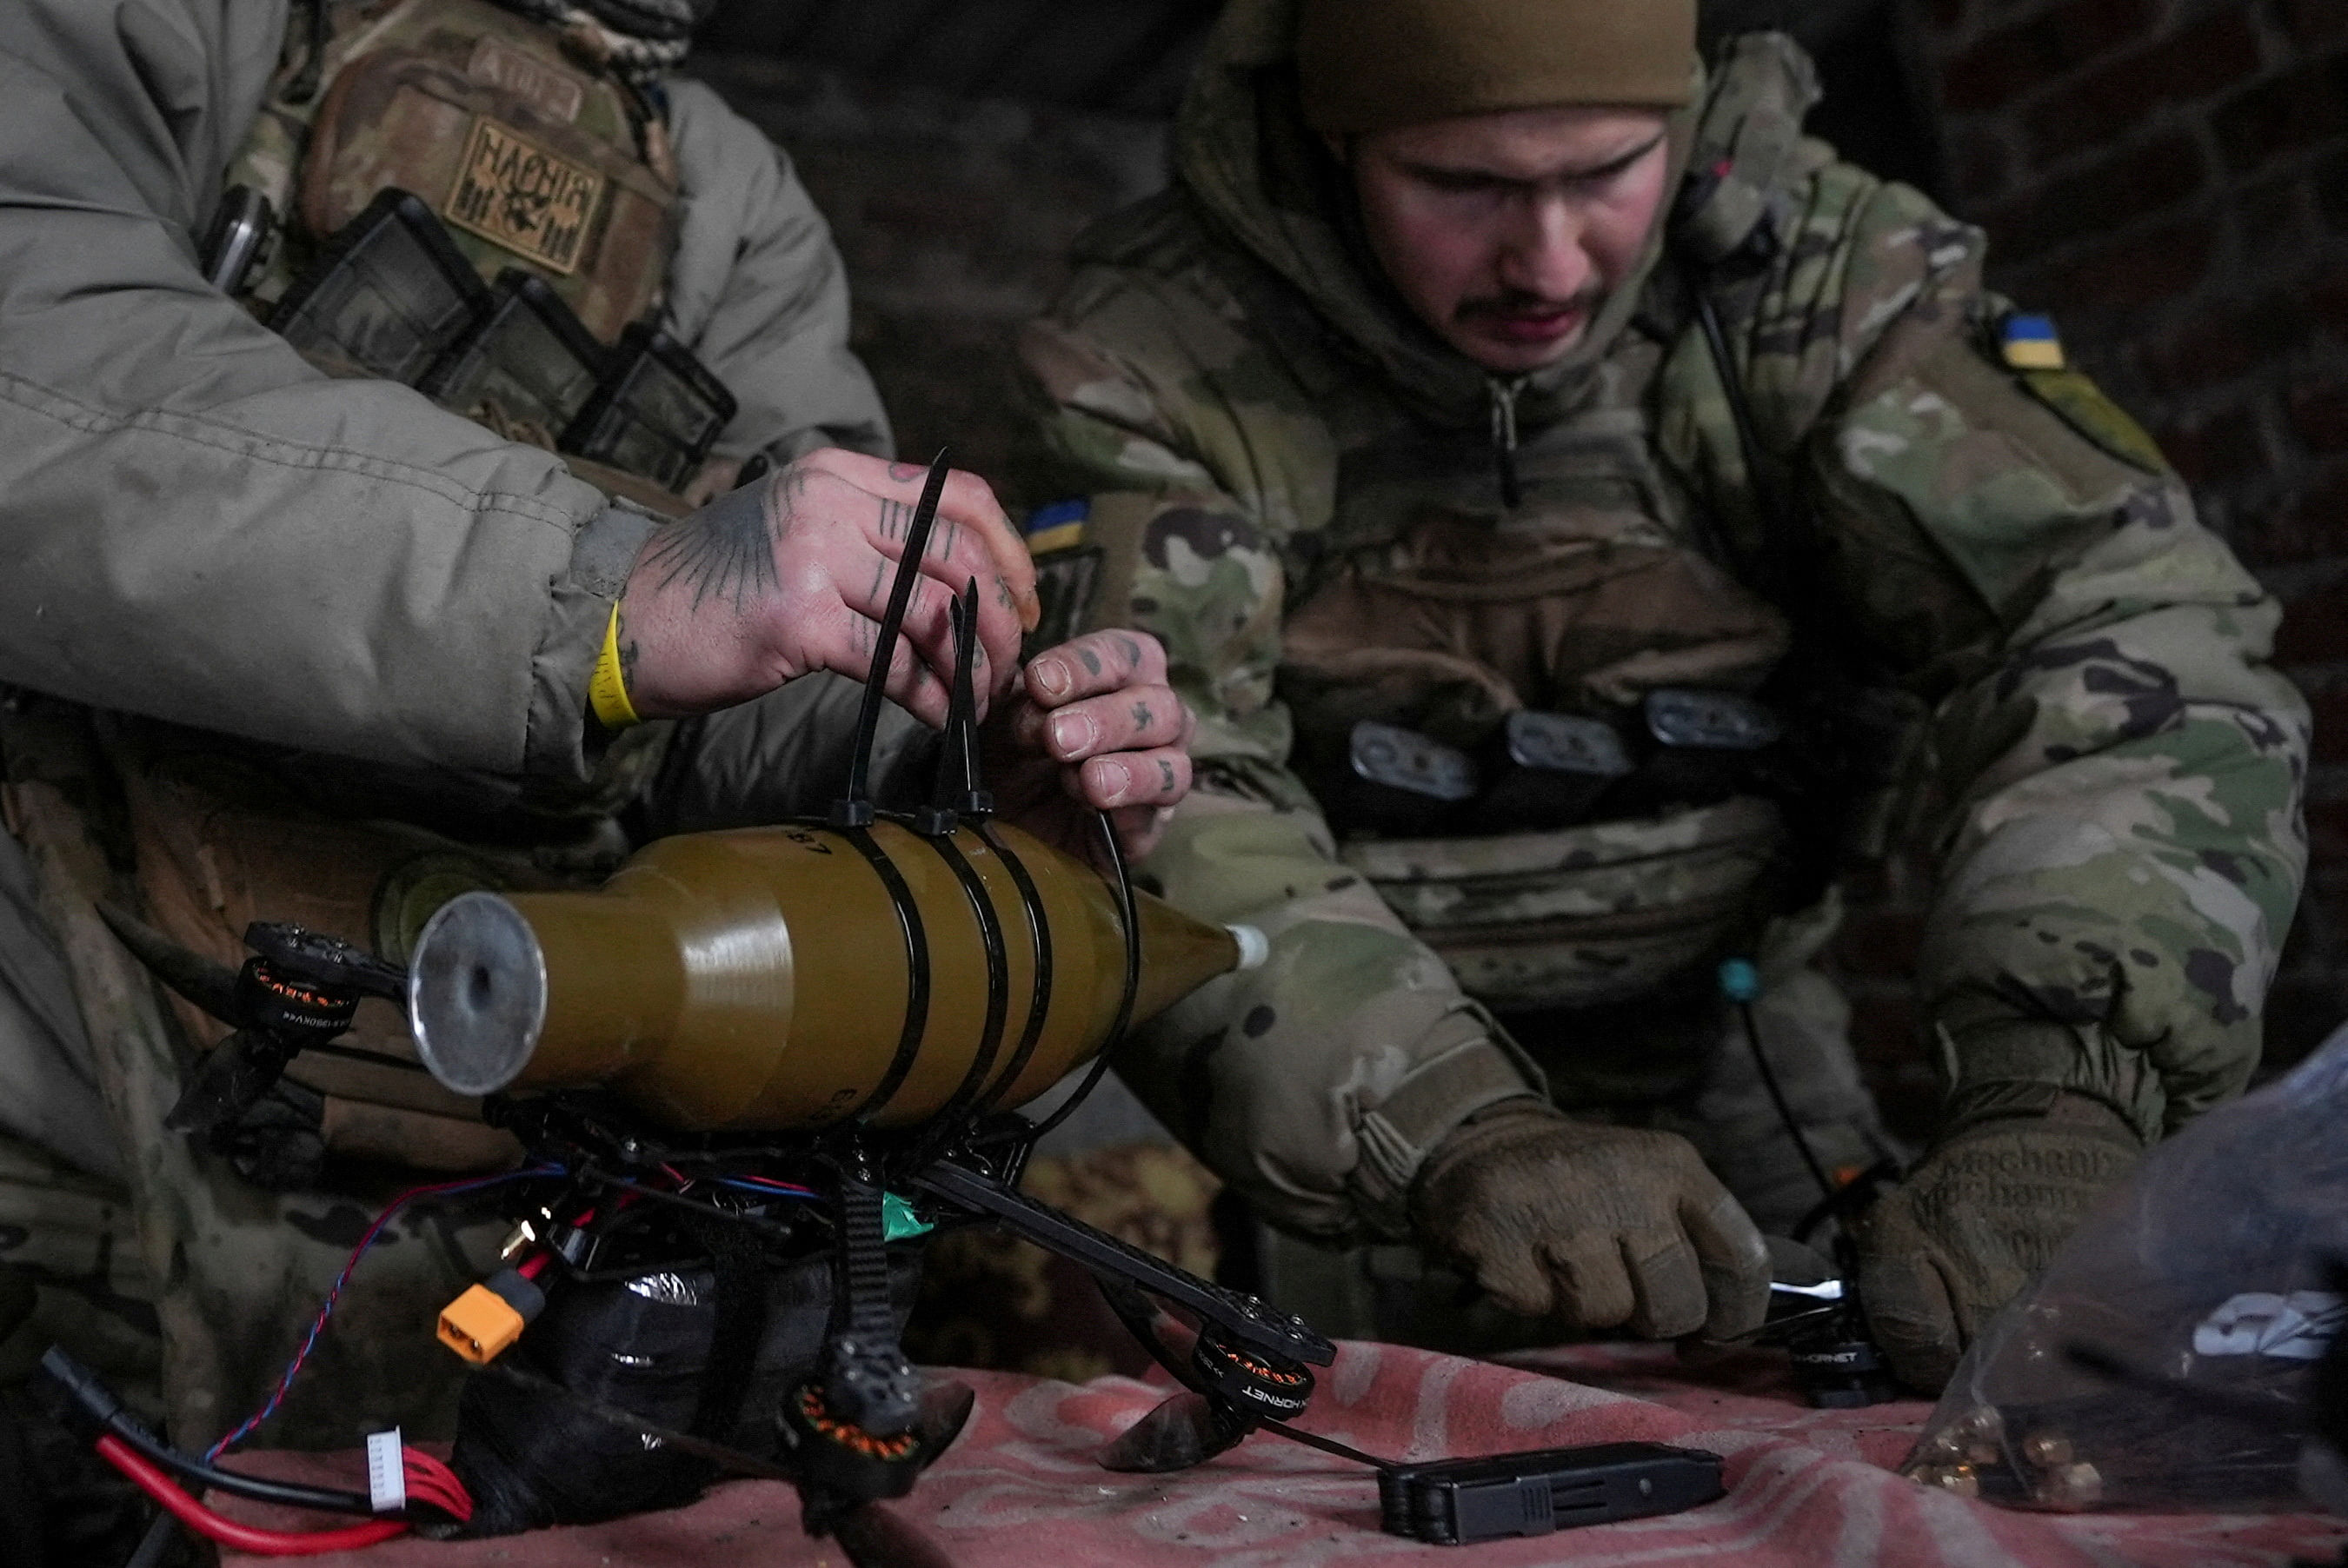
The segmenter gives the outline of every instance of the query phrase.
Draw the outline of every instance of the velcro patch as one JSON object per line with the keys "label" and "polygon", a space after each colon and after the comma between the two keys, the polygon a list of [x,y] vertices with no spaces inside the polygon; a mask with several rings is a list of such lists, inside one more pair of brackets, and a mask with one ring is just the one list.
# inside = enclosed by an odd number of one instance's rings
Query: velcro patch
{"label": "velcro patch", "polygon": [[2103,450],[2126,463],[2157,476],[2173,472],[2155,440],[2087,375],[2067,369],[2019,371],[2019,378],[2037,400]]}
{"label": "velcro patch", "polygon": [[442,211],[448,221],[533,261],[556,273],[568,275],[578,268],[590,220],[605,182],[603,175],[546,151],[509,127],[485,115],[475,118],[456,180]]}

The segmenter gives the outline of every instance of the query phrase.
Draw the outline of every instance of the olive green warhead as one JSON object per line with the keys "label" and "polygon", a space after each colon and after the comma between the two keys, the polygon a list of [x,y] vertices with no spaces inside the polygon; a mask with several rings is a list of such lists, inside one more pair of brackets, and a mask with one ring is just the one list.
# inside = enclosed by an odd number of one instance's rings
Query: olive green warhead
{"label": "olive green warhead", "polygon": [[[427,925],[411,958],[410,1008],[419,1055],[438,1081],[466,1094],[607,1086],[662,1126],[681,1132],[814,1130],[855,1115],[882,1128],[913,1125],[940,1112],[965,1081],[989,1034],[992,945],[1000,940],[1004,1009],[984,1092],[1005,1109],[1034,1098],[1101,1050],[1115,1024],[1125,981],[1125,940],[1115,891],[1091,868],[1004,824],[933,842],[885,820],[865,838],[820,827],[789,826],[681,835],[649,845],[597,891],[460,896]],[[1141,959],[1132,1021],[1146,1020],[1215,976],[1261,961],[1265,943],[1253,929],[1210,926],[1137,892]],[[966,861],[976,899],[953,862]]]}

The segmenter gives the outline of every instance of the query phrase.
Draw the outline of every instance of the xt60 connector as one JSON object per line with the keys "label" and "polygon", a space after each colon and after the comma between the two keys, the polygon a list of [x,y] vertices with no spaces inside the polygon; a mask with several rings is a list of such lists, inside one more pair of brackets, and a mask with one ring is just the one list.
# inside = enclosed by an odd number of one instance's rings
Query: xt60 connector
{"label": "xt60 connector", "polygon": [[544,1293],[522,1273],[510,1267],[471,1286],[442,1310],[438,1324],[438,1338],[461,1358],[475,1365],[487,1365],[512,1345],[546,1306]]}

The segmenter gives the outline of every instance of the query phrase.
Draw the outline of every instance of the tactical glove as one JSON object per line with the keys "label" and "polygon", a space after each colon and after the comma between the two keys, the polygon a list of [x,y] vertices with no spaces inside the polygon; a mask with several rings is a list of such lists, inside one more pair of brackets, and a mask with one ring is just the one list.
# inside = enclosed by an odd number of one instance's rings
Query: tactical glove
{"label": "tactical glove", "polygon": [[2042,1116],[1991,1121],[1965,1128],[1937,1145],[1900,1186],[1886,1195],[1859,1221],[1859,1295],[1879,1343],[1903,1382],[1935,1394],[1946,1384],[1962,1352],[1993,1315],[2049,1260],[2099,1196],[2126,1175],[2143,1151],[2137,1134],[2118,1113],[2100,1102],[2066,1092]]}
{"label": "tactical glove", "polygon": [[1505,1307],[1531,1317],[1558,1312],[1576,1329],[1602,1329],[1626,1324],[1641,1337],[1666,1339],[1697,1332],[1725,1339],[1758,1327],[1768,1304],[1769,1256],[1760,1234],[1686,1141],[1673,1134],[1574,1122],[1544,1106],[1512,1101],[1465,1123],[1430,1153],[1412,1190],[1412,1219],[1426,1245],[1448,1255]]}

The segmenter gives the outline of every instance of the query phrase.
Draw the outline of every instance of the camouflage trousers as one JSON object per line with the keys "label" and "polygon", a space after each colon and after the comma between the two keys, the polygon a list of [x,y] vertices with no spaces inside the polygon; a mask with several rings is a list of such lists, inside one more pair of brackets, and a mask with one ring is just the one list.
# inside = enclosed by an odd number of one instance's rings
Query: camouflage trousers
{"label": "camouflage trousers", "polygon": [[63,955],[42,914],[31,864],[15,837],[0,833],[0,1386],[22,1382],[48,1345],[60,1344],[107,1378],[150,1416],[156,1413],[161,1349],[151,1280],[137,1242],[136,1224]]}
{"label": "camouflage trousers", "polygon": [[[1337,1250],[1259,1225],[1258,1259],[1266,1296],[1334,1336],[1387,1340],[1467,1354],[1493,1353],[1557,1341],[1560,1326],[1506,1313],[1483,1297],[1473,1283],[1409,1244],[1372,1245]],[[1686,1138],[1766,1235],[1787,1236],[1823,1195],[1764,1081],[1741,1016],[1700,1012],[1714,1038],[1690,1042],[1703,1065],[1691,1086],[1660,1100],[1606,1102],[1575,1091],[1570,1070],[1554,1054],[1528,1045],[1550,1071],[1552,1092],[1576,1118],[1666,1131]],[[1764,944],[1759,958],[1766,983],[1751,1011],[1771,1068],[1810,1149],[1834,1180],[1906,1153],[1886,1131],[1850,1049],[1849,1005],[1834,981],[1807,964],[1835,923],[1830,907],[1803,920],[1778,923]]]}
{"label": "camouflage trousers", "polygon": [[[0,834],[0,1382],[19,1382],[52,1343],[85,1360],[182,1445],[203,1446],[257,1409],[308,1336],[312,1319],[381,1206],[418,1176],[392,1172],[330,1192],[276,1194],[255,1188],[161,1121],[178,1095],[188,1050],[147,976],[99,921],[94,906],[115,875],[56,784],[19,776],[8,788],[10,833]],[[462,1364],[436,1344],[438,1309],[491,1266],[501,1225],[458,1205],[417,1204],[386,1227],[365,1259],[267,1438],[278,1446],[348,1446],[365,1432],[396,1423],[419,1436],[448,1433]]]}

